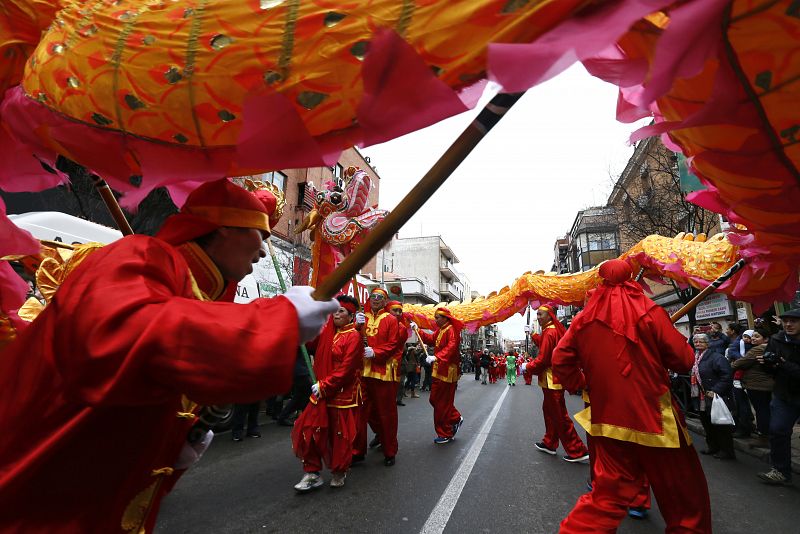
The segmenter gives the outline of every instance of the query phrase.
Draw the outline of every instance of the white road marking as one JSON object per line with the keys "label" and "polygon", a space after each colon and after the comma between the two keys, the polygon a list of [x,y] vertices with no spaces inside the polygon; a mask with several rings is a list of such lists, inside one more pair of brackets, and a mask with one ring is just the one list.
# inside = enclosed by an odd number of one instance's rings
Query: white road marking
{"label": "white road marking", "polygon": [[510,389],[505,387],[502,393],[474,440],[463,462],[452,478],[421,530],[419,534],[442,534],[457,503],[495,420],[505,398]]}

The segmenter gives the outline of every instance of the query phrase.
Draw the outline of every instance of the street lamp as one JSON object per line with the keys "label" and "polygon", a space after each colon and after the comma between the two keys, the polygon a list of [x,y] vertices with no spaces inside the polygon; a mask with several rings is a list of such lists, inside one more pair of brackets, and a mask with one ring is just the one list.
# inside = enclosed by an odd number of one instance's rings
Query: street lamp
{"label": "street lamp", "polygon": [[525,339],[525,348],[526,356],[529,355],[529,340],[531,328],[530,325],[524,325]]}

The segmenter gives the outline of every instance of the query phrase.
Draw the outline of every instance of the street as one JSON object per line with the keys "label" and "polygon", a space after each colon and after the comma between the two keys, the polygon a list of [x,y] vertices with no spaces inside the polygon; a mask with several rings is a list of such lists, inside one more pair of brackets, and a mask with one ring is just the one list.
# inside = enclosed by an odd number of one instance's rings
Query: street
{"label": "street", "polygon": [[[503,382],[484,386],[466,374],[460,382],[455,404],[466,418],[455,442],[444,445],[433,445],[432,409],[425,391],[419,399],[405,399],[406,407],[399,407],[399,451],[395,467],[383,467],[380,449],[370,451],[366,460],[352,468],[343,489],[329,489],[330,471],[322,472],[326,485],[309,494],[298,495],[292,487],[302,476],[301,463],[292,453],[288,429],[271,423],[262,426],[263,438],[233,442],[229,433],[218,435],[201,462],[183,476],[171,494],[163,502],[156,530],[160,534],[184,533],[325,532],[415,533],[420,532],[509,532],[554,533],[581,494],[586,491],[588,465],[566,463],[557,456],[544,455],[532,446],[545,432],[541,411],[542,392],[536,385],[509,387]],[[765,487],[754,476],[767,465],[741,454],[736,462],[725,462],[701,456],[709,484],[715,532],[727,534],[763,532],[778,533],[796,532],[800,494],[797,488]],[[626,518],[618,531],[622,533],[663,532],[664,524],[654,499],[650,517],[642,522]],[[583,408],[580,397],[567,396],[567,406],[571,415]],[[693,436],[695,447],[702,448],[702,436]]]}

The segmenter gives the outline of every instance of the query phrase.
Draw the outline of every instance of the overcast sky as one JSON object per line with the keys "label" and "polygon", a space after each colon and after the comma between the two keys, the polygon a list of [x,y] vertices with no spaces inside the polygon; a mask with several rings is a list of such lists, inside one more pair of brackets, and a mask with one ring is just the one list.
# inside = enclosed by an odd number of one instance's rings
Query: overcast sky
{"label": "overcast sky", "polygon": [[[622,124],[615,120],[617,88],[590,76],[581,66],[575,66],[557,77],[529,91],[480,144],[422,209],[400,230],[400,237],[440,235],[461,261],[456,267],[469,278],[472,288],[485,295],[506,285],[526,271],[549,270],[553,262],[555,240],[569,231],[578,210],[605,203],[614,178],[622,171],[633,151],[626,139],[638,125]],[[492,91],[491,87],[475,110],[387,143],[363,149],[380,176],[380,207],[392,210],[474,117]],[[518,315],[500,325],[506,338],[522,338],[524,320]]]}

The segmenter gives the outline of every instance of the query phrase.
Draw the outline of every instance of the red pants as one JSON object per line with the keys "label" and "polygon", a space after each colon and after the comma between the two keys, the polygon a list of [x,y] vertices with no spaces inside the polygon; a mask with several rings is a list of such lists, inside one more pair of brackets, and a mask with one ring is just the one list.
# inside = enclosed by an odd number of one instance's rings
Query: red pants
{"label": "red pants", "polygon": [[367,377],[362,379],[362,385],[365,391],[365,403],[362,409],[362,413],[358,420],[357,434],[354,446],[354,454],[365,455],[367,447],[367,422],[381,442],[384,456],[389,457],[396,456],[398,449],[397,433],[398,425],[398,417],[396,399],[397,383]]}
{"label": "red pants", "polygon": [[681,432],[681,448],[665,448],[649,447],[603,437],[592,437],[594,457],[592,492],[581,496],[573,510],[561,523],[560,534],[579,533],[614,533],[627,512],[627,508],[635,505],[642,492],[643,485],[648,481],[652,487],[661,513],[665,520],[667,533],[712,533],[710,503],[706,480],[695,450],[686,443]]}
{"label": "red pants", "polygon": [[[357,408],[332,408],[327,408],[329,421],[328,440],[331,452],[331,459],[330,468],[332,472],[346,472],[350,467],[353,453],[352,448],[354,437],[356,432]],[[303,468],[305,472],[319,472],[322,468],[322,460],[315,450],[303,459]]]}
{"label": "red pants", "polygon": [[543,389],[542,390],[544,397],[542,408],[543,412],[546,432],[542,442],[548,448],[556,450],[560,441],[568,456],[582,456],[588,452],[582,441],[577,434],[572,421],[566,409],[563,390]]}
{"label": "red pants", "polygon": [[435,429],[438,437],[442,437],[453,438],[453,426],[461,420],[461,415],[454,405],[454,400],[457,384],[456,382],[450,383],[434,378],[433,377],[429,401],[433,408],[434,412],[433,416]]}
{"label": "red pants", "polygon": [[[631,503],[629,504],[628,508],[644,508],[649,510],[651,507],[651,489],[646,477],[643,477],[643,483],[639,492]],[[593,437],[587,434],[586,439],[586,443],[590,457],[589,461],[590,471],[589,479],[590,483],[593,483],[594,477],[594,465],[596,454],[594,447]]]}

